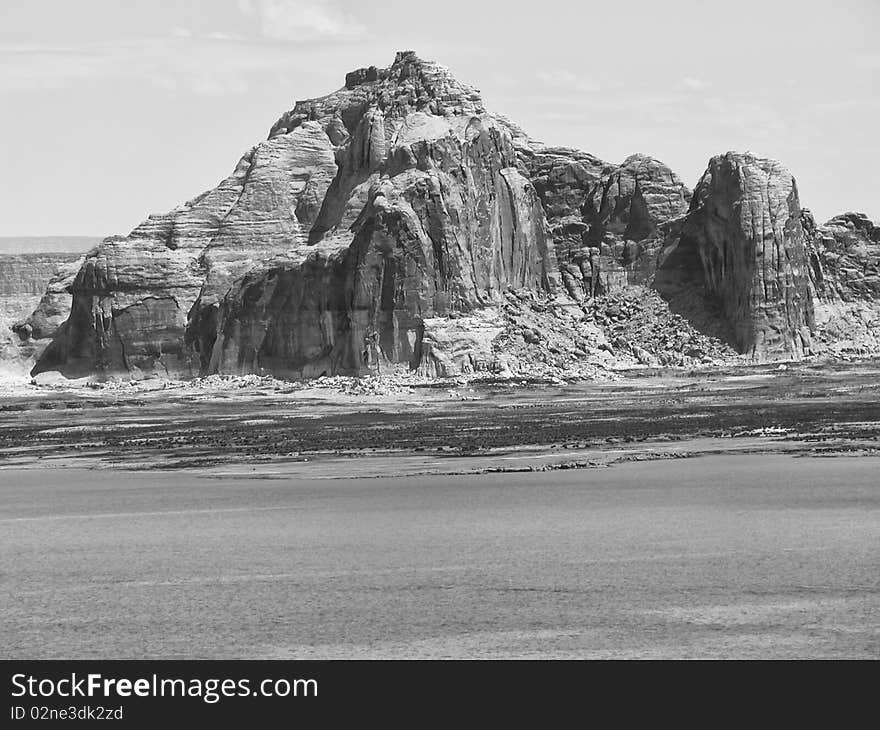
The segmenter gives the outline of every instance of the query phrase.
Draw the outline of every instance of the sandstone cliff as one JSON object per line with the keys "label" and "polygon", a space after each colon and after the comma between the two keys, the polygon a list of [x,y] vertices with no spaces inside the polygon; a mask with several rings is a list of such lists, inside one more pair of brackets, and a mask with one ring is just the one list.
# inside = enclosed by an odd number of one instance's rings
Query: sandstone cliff
{"label": "sandstone cliff", "polygon": [[809,211],[803,210],[802,222],[810,243],[810,276],[814,288],[817,338],[822,347],[838,353],[865,354],[880,352],[880,228],[861,213],[844,213],[817,227]]}
{"label": "sandstone cliff", "polygon": [[[58,370],[67,375],[110,374],[172,376],[262,373],[294,378],[387,372],[403,366],[430,377],[481,371],[517,374],[564,371],[587,376],[599,368],[636,363],[686,366],[732,359],[735,349],[753,359],[795,358],[839,346],[857,350],[871,345],[878,328],[878,230],[864,217],[847,213],[818,228],[801,208],[794,178],[780,163],[733,152],[713,158],[693,195],[667,165],[640,153],[615,166],[583,151],[537,143],[511,121],[486,110],[478,90],[456,80],[445,67],[402,51],[388,68],[367,67],[347,74],[344,87],[324,97],[296,102],[218,186],[166,214],[152,216],[125,237],[110,237],[89,253],[74,278],[55,281],[40,306],[19,328],[25,342],[54,337],[33,371]],[[70,315],[61,327],[67,292],[73,294]]]}
{"label": "sandstone cliff", "polygon": [[533,144],[531,149],[521,153],[522,161],[542,201],[554,239],[562,280],[568,293],[578,300],[618,292],[630,285],[648,283],[653,277],[662,245],[673,222],[687,212],[690,192],[666,165],[646,155],[632,155],[619,166],[606,163],[586,153],[565,148],[548,148]]}
{"label": "sandstone cliff", "polygon": [[511,126],[488,115],[476,90],[455,80],[444,67],[403,51],[388,69],[366,68],[348,75],[345,87],[326,97],[300,102],[271,128],[269,139],[247,153],[229,178],[216,188],[168,214],[152,217],[126,237],[109,239],[91,253],[73,283],[73,307],[64,341],[58,340],[36,367],[74,374],[89,372],[157,372],[170,375],[264,371],[296,375],[373,372],[384,363],[412,363],[431,356],[422,345],[426,320],[500,303],[506,289],[526,287],[551,292],[558,286],[555,254],[542,208],[532,184],[520,173]]}
{"label": "sandstone cliff", "polygon": [[[757,359],[798,358],[810,352],[814,315],[808,268],[807,240],[801,222],[801,210],[796,185],[791,173],[778,162],[733,152],[713,158],[696,188],[679,237],[666,256],[674,255],[691,274],[718,303],[740,351]],[[693,272],[697,259],[700,263],[700,269]]]}
{"label": "sandstone cliff", "polygon": [[44,253],[0,255],[0,359],[3,369],[18,372],[33,365],[34,360],[50,342],[59,327],[69,316],[71,296],[66,289],[80,265],[81,257],[75,253]]}
{"label": "sandstone cliff", "polygon": [[80,254],[64,252],[54,253],[43,253],[0,254],[0,298],[11,300],[32,297],[40,298],[44,292],[49,281],[57,272],[59,268],[72,263],[80,258]]}

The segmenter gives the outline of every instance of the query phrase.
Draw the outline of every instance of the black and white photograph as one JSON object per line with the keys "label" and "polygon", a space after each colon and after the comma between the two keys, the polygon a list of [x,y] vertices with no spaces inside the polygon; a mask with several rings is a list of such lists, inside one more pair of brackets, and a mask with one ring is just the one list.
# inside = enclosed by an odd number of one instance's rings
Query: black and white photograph
{"label": "black and white photograph", "polygon": [[[307,660],[474,660],[487,672],[507,660],[877,660],[880,654],[880,9],[878,0],[576,1],[529,3],[452,0],[0,0],[0,659],[11,662],[278,660],[308,667]],[[12,684],[12,719],[58,691],[23,670]],[[284,681],[291,696],[311,685]]]}

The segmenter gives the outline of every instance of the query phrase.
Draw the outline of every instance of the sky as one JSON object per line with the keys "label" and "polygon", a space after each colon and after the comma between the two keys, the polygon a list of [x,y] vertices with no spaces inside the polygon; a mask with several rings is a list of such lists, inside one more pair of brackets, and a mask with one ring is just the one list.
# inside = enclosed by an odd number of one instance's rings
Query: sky
{"label": "sky", "polygon": [[797,178],[802,203],[821,220],[852,209],[880,219],[880,47],[876,42],[880,0],[714,0],[542,1],[538,2],[370,0],[0,0],[0,236],[125,234],[151,213],[164,212],[214,185],[231,172],[243,151],[264,138],[273,122],[297,100],[323,95],[343,86],[345,72],[366,65],[388,66],[397,50],[412,49],[451,68],[457,78],[481,88],[487,109],[507,115],[535,138],[550,144],[578,147],[615,163],[638,151],[664,161],[693,188],[711,156],[735,149],[781,160]]}

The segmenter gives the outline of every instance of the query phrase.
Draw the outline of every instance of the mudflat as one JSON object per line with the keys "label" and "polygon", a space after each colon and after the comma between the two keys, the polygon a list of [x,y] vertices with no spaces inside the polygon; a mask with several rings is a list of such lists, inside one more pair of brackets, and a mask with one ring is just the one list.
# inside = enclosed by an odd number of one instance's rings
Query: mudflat
{"label": "mudflat", "polygon": [[85,466],[151,470],[192,470],[214,474],[258,474],[266,478],[330,476],[375,476],[595,467],[638,459],[670,459],[710,453],[800,453],[826,457],[841,454],[880,455],[880,361],[857,363],[802,363],[785,366],[758,366],[688,372],[679,370],[628,372],[617,381],[544,384],[446,381],[408,387],[394,383],[351,380],[326,387],[251,377],[214,383],[149,382],[78,388],[44,387],[0,395],[0,468],[23,466]]}
{"label": "mudflat", "polygon": [[78,658],[622,657],[880,657],[880,498],[878,457],[804,458],[781,454],[751,454],[618,464],[612,468],[506,474],[338,479],[203,477],[192,471],[162,472],[37,468],[0,470],[0,621],[4,658]]}

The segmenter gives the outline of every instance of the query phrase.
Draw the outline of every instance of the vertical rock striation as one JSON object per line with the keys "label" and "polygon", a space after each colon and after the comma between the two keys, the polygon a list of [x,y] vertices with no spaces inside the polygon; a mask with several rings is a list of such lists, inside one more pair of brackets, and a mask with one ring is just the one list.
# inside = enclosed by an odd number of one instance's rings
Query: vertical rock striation
{"label": "vertical rock striation", "polygon": [[677,255],[692,262],[697,255],[702,265],[702,279],[707,292],[717,300],[732,329],[736,344],[741,351],[756,359],[798,358],[811,351],[811,331],[814,326],[814,312],[809,280],[807,242],[801,220],[801,211],[796,184],[790,172],[778,162],[745,154],[732,152],[712,158],[694,193],[689,212],[677,244]]}
{"label": "vertical rock striation", "polygon": [[589,154],[574,150],[533,145],[533,149],[520,155],[543,203],[554,240],[562,279],[569,294],[580,300],[618,291],[630,285],[648,283],[653,277],[659,254],[671,223],[687,212],[690,192],[666,165],[646,155],[632,155],[619,166],[607,164]]}

